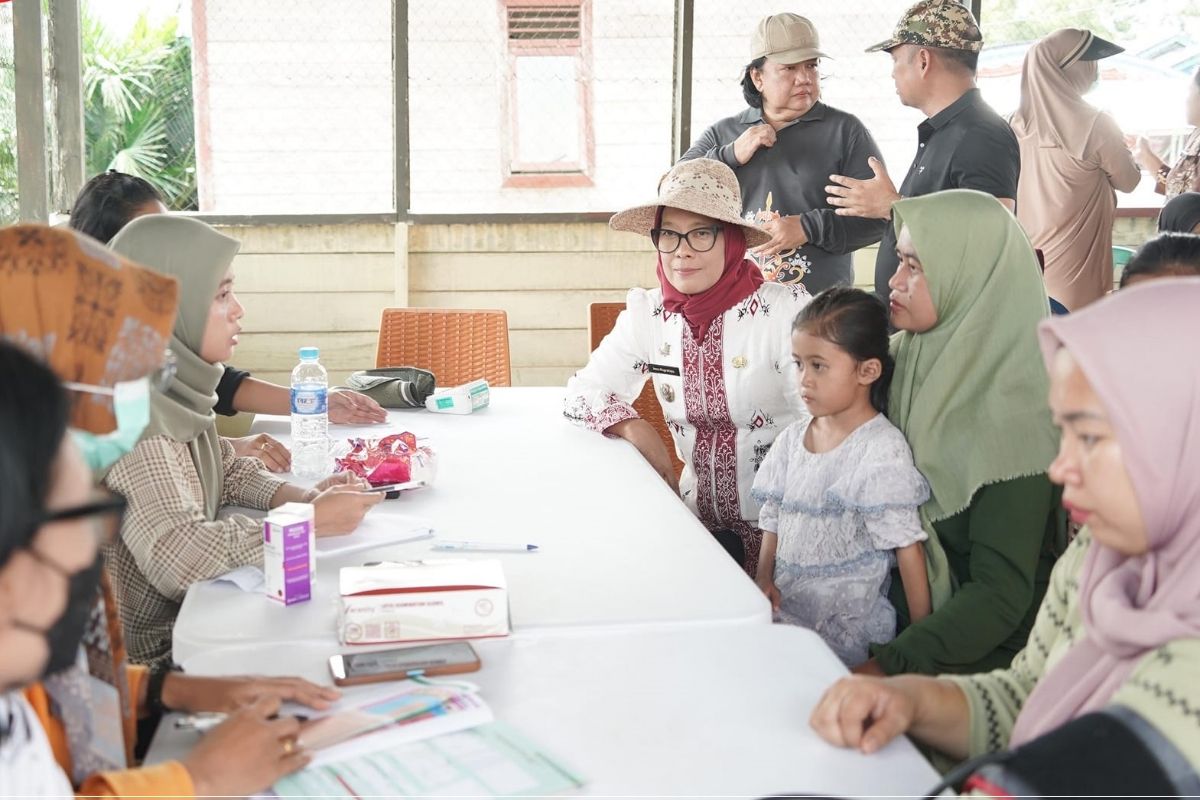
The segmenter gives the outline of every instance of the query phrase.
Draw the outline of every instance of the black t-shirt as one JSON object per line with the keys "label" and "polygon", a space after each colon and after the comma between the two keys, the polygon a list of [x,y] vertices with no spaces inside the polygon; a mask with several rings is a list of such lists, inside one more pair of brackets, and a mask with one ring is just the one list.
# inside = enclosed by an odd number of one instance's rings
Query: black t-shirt
{"label": "black t-shirt", "polygon": [[[952,104],[918,126],[918,148],[916,156],[898,192],[904,197],[915,197],[949,189],[962,188],[983,191],[999,198],[1016,199],[1020,165],[1019,144],[1008,123],[986,104],[978,89],[971,89]],[[890,292],[887,285],[899,262],[895,253],[896,234],[893,226],[889,225],[881,241],[876,263],[875,283],[877,294],[886,301]]]}
{"label": "black t-shirt", "polygon": [[250,376],[250,372],[237,369],[230,366],[225,366],[224,371],[216,390],[218,400],[214,408],[214,413],[226,416],[232,416],[237,413],[233,406],[233,399],[242,381]]}

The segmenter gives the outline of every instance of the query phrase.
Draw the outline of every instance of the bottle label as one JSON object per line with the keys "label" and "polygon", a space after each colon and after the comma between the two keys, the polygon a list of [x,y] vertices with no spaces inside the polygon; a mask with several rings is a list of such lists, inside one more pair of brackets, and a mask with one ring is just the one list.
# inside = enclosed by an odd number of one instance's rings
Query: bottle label
{"label": "bottle label", "polygon": [[292,388],[291,393],[291,412],[295,414],[308,415],[323,414],[327,413],[327,389],[306,389]]}

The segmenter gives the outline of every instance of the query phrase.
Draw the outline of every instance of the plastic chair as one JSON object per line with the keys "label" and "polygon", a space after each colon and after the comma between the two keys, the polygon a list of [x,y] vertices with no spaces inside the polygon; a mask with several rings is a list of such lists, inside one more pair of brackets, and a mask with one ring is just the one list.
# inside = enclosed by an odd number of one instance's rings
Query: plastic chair
{"label": "plastic chair", "polygon": [[[677,479],[681,474],[684,466],[677,456],[675,441],[666,424],[662,408],[655,396],[653,381],[647,381],[641,393],[632,405],[642,419],[650,423],[663,441],[671,458]],[[594,351],[603,339],[612,329],[618,316],[625,308],[625,302],[597,302],[589,304],[589,347]]]}
{"label": "plastic chair", "polygon": [[439,387],[452,387],[483,378],[492,386],[512,386],[507,316],[505,311],[425,308],[388,308],[383,310],[378,343],[376,367],[414,366],[434,372]]}
{"label": "plastic chair", "polygon": [[1132,258],[1136,251],[1135,249],[1123,246],[1114,245],[1112,248],[1112,253],[1114,269],[1114,283],[1119,283],[1124,268]]}

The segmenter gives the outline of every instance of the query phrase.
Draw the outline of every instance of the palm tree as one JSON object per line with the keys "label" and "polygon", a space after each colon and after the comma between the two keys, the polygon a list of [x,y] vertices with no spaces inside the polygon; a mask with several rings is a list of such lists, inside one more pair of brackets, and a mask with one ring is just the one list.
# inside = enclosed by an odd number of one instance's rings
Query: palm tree
{"label": "palm tree", "polygon": [[142,177],[157,186],[167,200],[167,206],[176,209],[197,208],[190,41],[177,35],[174,17],[153,28],[143,12],[127,39],[118,42],[89,11],[85,3],[82,13],[83,91],[87,170],[89,175],[113,169]]}

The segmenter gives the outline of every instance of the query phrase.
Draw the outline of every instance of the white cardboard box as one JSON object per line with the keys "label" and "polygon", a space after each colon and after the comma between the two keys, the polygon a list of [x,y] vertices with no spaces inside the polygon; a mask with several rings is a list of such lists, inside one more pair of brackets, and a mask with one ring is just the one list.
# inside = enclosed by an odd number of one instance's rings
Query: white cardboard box
{"label": "white cardboard box", "polygon": [[381,644],[429,640],[504,636],[510,631],[507,589],[502,567],[499,560],[440,560],[388,563],[372,566],[342,568],[339,577],[340,595],[338,621],[339,640],[344,644]]}

